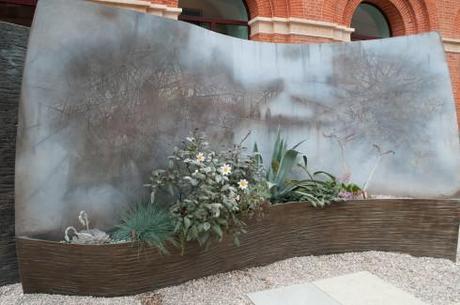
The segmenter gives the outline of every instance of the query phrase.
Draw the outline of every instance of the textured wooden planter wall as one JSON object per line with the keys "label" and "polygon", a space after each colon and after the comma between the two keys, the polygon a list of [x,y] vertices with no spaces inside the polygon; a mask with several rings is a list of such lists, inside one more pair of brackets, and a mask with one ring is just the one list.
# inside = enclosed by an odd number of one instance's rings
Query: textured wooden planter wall
{"label": "textured wooden planter wall", "polygon": [[168,256],[160,256],[156,249],[148,248],[139,249],[138,245],[124,244],[97,246],[72,245],[34,239],[18,238],[17,247],[22,282],[25,293],[55,293],[75,295],[113,296],[135,294],[162,287],[179,284],[188,280],[231,270],[263,265],[290,257],[373,250],[402,252],[417,256],[429,256],[455,260],[460,216],[460,201],[406,200],[366,200],[338,204],[322,209],[316,209],[301,203],[296,203],[273,207],[265,218],[259,221],[250,221],[248,231],[242,238],[240,247],[236,247],[229,241],[213,244],[206,253],[193,246],[188,247],[184,256],[174,253]]}
{"label": "textured wooden planter wall", "polygon": [[16,131],[20,90],[29,30],[28,28],[7,23],[0,22],[0,285],[16,282],[18,281],[18,275],[14,236],[15,219],[14,208],[14,179]]}

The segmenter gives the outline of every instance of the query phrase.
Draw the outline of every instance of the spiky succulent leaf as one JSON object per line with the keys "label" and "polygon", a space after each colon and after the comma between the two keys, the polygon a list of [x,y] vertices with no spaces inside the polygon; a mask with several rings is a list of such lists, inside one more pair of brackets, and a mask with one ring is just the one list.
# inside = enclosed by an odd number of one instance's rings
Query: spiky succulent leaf
{"label": "spiky succulent leaf", "polygon": [[291,149],[286,151],[285,151],[282,157],[281,158],[279,166],[274,178],[274,183],[279,185],[281,186],[285,184],[288,177],[288,175],[292,170],[296,163],[297,157],[299,153],[298,151]]}

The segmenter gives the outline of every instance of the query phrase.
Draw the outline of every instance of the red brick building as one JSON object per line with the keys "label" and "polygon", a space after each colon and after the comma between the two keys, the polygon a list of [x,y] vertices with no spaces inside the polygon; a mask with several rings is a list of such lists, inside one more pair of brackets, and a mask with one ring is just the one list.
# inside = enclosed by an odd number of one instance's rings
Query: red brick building
{"label": "red brick building", "polygon": [[[91,0],[113,6],[125,8],[185,21],[219,32],[240,38],[261,41],[293,43],[312,43],[371,39],[436,31],[441,34],[450,68],[457,105],[457,112],[460,118],[460,0],[294,0]],[[0,19],[23,24],[30,24],[36,0],[0,0]]]}

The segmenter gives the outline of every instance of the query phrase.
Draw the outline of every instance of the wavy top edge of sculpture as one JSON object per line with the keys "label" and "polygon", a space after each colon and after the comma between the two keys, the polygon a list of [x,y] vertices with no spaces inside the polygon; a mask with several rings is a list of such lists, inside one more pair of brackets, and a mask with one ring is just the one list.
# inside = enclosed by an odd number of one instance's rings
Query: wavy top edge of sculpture
{"label": "wavy top edge of sculpture", "polygon": [[[308,155],[314,170],[323,169],[338,176],[350,176],[361,186],[372,172],[371,192],[401,197],[449,197],[457,193],[460,185],[458,129],[454,102],[446,59],[439,35],[432,33],[365,42],[291,45],[255,42],[231,38],[181,22],[83,1],[40,0],[32,27],[24,74],[20,107],[16,171],[16,231],[18,235],[61,234],[81,210],[87,211],[97,227],[105,230],[113,226],[120,210],[132,203],[144,190],[143,186],[151,170],[166,165],[168,152],[194,128],[207,132],[214,145],[237,143],[251,129],[248,147],[257,140],[261,153],[268,154],[279,129],[283,130],[292,144],[306,138],[302,151]],[[393,151],[395,156],[380,158],[386,151]]]}

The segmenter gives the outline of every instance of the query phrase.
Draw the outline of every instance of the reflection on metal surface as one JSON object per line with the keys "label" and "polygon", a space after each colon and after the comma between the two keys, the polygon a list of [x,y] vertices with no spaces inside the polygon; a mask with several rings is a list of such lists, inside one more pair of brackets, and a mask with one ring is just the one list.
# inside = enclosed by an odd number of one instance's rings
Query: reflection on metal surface
{"label": "reflection on metal surface", "polygon": [[35,234],[53,231],[58,232],[71,223],[74,215],[83,209],[95,217],[95,226],[104,229],[114,224],[119,210],[140,195],[152,167],[163,165],[169,152],[195,127],[207,132],[213,143],[223,144],[238,141],[251,129],[252,133],[247,143],[250,148],[255,139],[266,153],[279,127],[291,142],[307,139],[301,150],[309,156],[311,167],[329,170],[340,177],[349,176],[359,183],[364,183],[379,156],[375,144],[384,151],[393,150],[395,155],[382,160],[370,184],[370,192],[405,196],[436,197],[454,194],[459,188],[458,130],[448,70],[439,36],[431,34],[348,44],[290,45],[260,43],[230,38],[185,23],[80,1],[40,0],[29,44],[22,94],[17,152],[16,185],[17,234]]}

